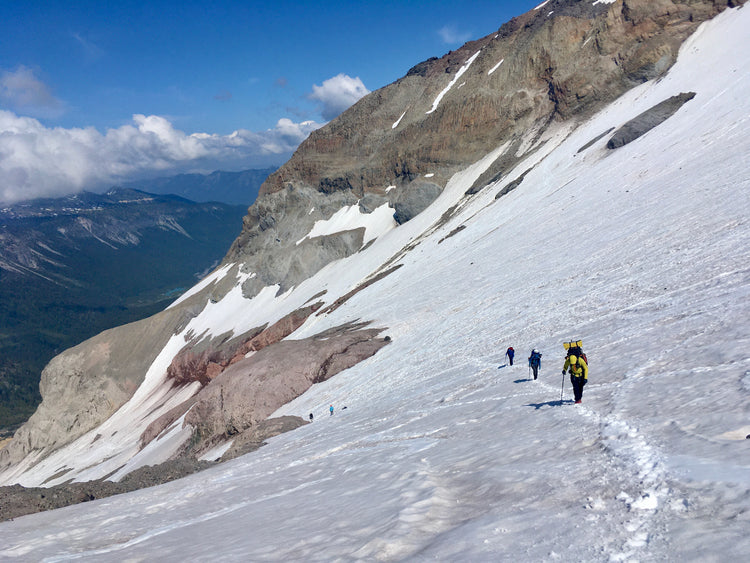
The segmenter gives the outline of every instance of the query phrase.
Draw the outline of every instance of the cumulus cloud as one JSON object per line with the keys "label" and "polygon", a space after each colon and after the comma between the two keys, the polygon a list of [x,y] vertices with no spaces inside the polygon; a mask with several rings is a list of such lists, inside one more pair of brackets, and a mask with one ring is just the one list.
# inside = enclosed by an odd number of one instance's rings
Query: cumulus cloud
{"label": "cumulus cloud", "polygon": [[463,44],[471,38],[471,34],[467,32],[460,32],[453,26],[445,26],[438,31],[438,34],[444,43],[449,44]]}
{"label": "cumulus cloud", "polygon": [[34,75],[33,70],[20,65],[15,71],[0,71],[0,105],[15,111],[19,111],[37,117],[58,117],[63,113],[65,108],[63,103],[53,95],[51,89]]}
{"label": "cumulus cloud", "polygon": [[296,123],[288,119],[280,119],[272,130],[256,132],[241,129],[227,135],[201,133],[187,134],[175,128],[171,122],[160,116],[135,114],[131,124],[108,130],[103,134],[94,128],[48,128],[35,119],[0,110],[0,200],[7,203],[36,197],[64,195],[85,189],[105,187],[124,180],[146,176],[150,173],[174,173],[223,169],[239,169],[278,164],[287,158],[310,133],[323,125],[312,121]]}
{"label": "cumulus cloud", "polygon": [[321,115],[326,120],[331,120],[337,116],[369,92],[359,77],[354,78],[342,73],[324,81],[321,86],[313,85],[312,92],[308,97],[321,103]]}

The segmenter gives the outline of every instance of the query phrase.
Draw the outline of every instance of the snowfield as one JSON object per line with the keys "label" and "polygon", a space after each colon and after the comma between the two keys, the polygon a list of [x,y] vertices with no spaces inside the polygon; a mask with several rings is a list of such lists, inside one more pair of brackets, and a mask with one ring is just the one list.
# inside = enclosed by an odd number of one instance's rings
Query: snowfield
{"label": "snowfield", "polygon": [[[750,9],[731,9],[699,28],[683,47],[678,62],[663,79],[638,86],[574,131],[563,125],[502,180],[467,200],[461,196],[506,146],[454,177],[432,207],[401,227],[388,229],[376,216],[378,238],[363,252],[332,265],[275,301],[277,318],[324,288],[330,303],[396,254],[403,267],[357,294],[329,316],[314,316],[291,337],[303,338],[354,319],[370,320],[394,341],[368,360],[317,386],[275,414],[315,415],[315,422],[273,439],[259,451],[172,483],[0,524],[0,558],[40,561],[185,561],[742,561],[750,551],[750,341],[750,58]],[[671,96],[692,90],[697,95],[664,123],[623,148],[607,150],[608,135],[579,152],[591,140]],[[564,340],[582,338],[591,370],[582,405],[573,405],[570,384],[561,378]],[[525,359],[534,346],[544,353],[539,381],[530,378]],[[233,297],[237,323],[247,324],[254,302]],[[434,227],[444,211],[459,201],[465,202],[448,224]],[[495,194],[533,166],[516,189],[495,201]],[[506,366],[502,356],[510,344],[516,349],[516,366]],[[214,311],[192,320],[203,330]],[[270,312],[270,290],[259,306]]]}

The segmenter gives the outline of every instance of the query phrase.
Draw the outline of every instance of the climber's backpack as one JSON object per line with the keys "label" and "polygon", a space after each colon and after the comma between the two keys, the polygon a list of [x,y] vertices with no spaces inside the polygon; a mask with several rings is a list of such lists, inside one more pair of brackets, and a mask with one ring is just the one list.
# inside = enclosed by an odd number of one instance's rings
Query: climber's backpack
{"label": "climber's backpack", "polygon": [[588,367],[588,361],[586,355],[582,350],[582,343],[581,339],[576,341],[564,342],[564,346],[567,351],[567,357],[574,355],[583,359]]}

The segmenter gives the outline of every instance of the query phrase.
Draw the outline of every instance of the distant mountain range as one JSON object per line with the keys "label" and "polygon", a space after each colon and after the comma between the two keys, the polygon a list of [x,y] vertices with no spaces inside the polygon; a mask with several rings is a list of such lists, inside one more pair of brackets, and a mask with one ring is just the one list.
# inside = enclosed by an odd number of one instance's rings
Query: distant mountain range
{"label": "distant mountain range", "polygon": [[39,401],[38,383],[42,368],[57,353],[107,328],[139,319],[159,311],[218,263],[241,228],[246,206],[221,203],[196,203],[175,195],[158,195],[127,188],[115,188],[104,194],[84,193],[63,198],[32,200],[0,209],[0,428],[21,422],[31,414]]}
{"label": "distant mountain range", "polygon": [[249,206],[254,202],[257,197],[260,186],[265,180],[276,168],[253,169],[236,172],[216,171],[206,175],[202,174],[182,174],[174,176],[124,183],[122,187],[140,190],[158,194],[174,194],[196,202],[207,202],[212,201]]}

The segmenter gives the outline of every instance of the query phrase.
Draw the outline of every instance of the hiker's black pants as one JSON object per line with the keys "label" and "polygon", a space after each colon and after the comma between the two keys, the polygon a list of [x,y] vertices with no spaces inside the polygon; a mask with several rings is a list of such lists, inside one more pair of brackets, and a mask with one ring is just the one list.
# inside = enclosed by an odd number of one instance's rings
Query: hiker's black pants
{"label": "hiker's black pants", "polygon": [[537,379],[539,366],[535,365],[531,365],[532,373],[533,371],[533,377],[535,381]]}
{"label": "hiker's black pants", "polygon": [[574,400],[577,401],[581,400],[582,398],[583,389],[587,381],[584,377],[574,377],[572,374],[570,377],[571,383],[573,387],[574,393]]}

